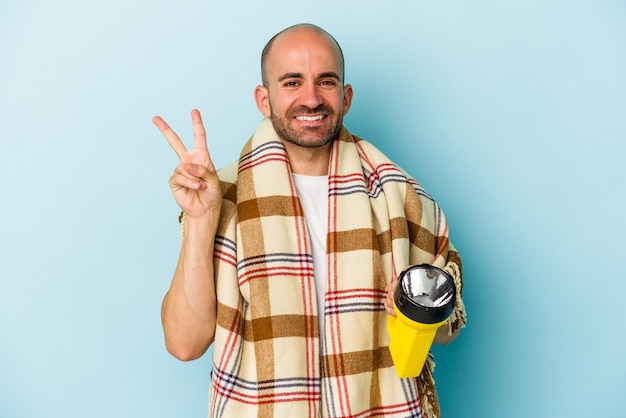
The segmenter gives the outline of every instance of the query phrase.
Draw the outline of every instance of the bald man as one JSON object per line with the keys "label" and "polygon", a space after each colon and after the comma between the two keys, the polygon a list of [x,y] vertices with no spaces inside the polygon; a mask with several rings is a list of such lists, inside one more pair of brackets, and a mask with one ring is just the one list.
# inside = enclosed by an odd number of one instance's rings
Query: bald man
{"label": "bald man", "polygon": [[287,28],[273,37],[262,51],[262,84],[253,91],[257,107],[265,118],[251,139],[244,146],[239,160],[217,172],[211,160],[200,112],[192,110],[195,144],[190,151],[160,116],[153,119],[181,161],[168,183],[181,210],[182,246],[178,263],[161,311],[167,351],[182,361],[200,358],[213,343],[213,368],[210,392],[209,417],[357,417],[373,416],[400,417],[437,417],[439,408],[429,359],[420,376],[401,380],[396,373],[388,350],[387,316],[395,314],[391,298],[399,273],[407,266],[426,263],[437,266],[452,274],[459,290],[454,314],[437,332],[435,343],[450,343],[466,322],[461,297],[461,261],[448,236],[448,228],[440,208],[420,185],[369,143],[349,133],[342,123],[353,101],[353,88],[344,82],[344,58],[338,42],[321,28],[306,23]]}

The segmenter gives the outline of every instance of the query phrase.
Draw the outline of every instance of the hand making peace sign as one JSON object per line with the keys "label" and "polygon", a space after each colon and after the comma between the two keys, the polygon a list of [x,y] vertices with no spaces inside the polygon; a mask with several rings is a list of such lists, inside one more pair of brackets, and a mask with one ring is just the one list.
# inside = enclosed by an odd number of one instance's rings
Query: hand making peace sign
{"label": "hand making peace sign", "polygon": [[219,213],[221,208],[222,194],[219,180],[208,151],[205,131],[199,110],[194,109],[191,114],[194,136],[194,148],[189,152],[178,136],[160,116],[155,116],[152,120],[157,127],[177,154],[181,162],[170,179],[169,184],[176,201],[188,218],[199,218],[205,216],[211,212]]}

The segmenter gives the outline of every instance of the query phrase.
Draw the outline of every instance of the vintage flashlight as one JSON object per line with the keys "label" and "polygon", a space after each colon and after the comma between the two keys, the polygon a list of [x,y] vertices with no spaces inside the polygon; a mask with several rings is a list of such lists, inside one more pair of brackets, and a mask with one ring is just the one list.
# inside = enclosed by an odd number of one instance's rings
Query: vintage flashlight
{"label": "vintage flashlight", "polygon": [[451,276],[439,268],[426,264],[408,267],[400,274],[394,293],[394,307],[397,317],[389,316],[387,325],[390,338],[389,348],[393,362],[399,377],[415,377],[420,374],[429,352],[437,330],[451,315],[456,302],[456,287]]}

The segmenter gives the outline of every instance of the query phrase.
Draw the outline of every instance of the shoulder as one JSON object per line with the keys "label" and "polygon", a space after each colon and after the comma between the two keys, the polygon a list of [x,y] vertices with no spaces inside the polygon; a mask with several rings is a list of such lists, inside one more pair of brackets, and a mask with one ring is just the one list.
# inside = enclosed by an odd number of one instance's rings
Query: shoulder
{"label": "shoulder", "polygon": [[[367,140],[352,134],[348,134],[360,151],[361,158],[366,162],[370,169],[376,176],[382,184],[404,184],[415,192],[420,201],[427,202],[428,204],[437,206],[436,202],[433,198],[413,175],[390,159],[387,155],[376,146]],[[412,167],[414,170],[418,167]],[[437,211],[440,208],[436,207]]]}

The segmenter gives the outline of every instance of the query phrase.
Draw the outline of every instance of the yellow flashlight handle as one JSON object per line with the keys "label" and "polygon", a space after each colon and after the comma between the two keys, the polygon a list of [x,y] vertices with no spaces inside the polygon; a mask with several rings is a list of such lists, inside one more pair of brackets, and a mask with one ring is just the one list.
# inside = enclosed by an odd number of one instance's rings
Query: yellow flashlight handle
{"label": "yellow flashlight handle", "polygon": [[437,330],[446,320],[432,324],[424,324],[412,320],[400,312],[397,308],[394,301],[394,308],[398,317],[389,316],[387,325],[390,338],[389,348],[393,362],[399,377],[404,378],[419,376],[421,372],[433,342]]}

